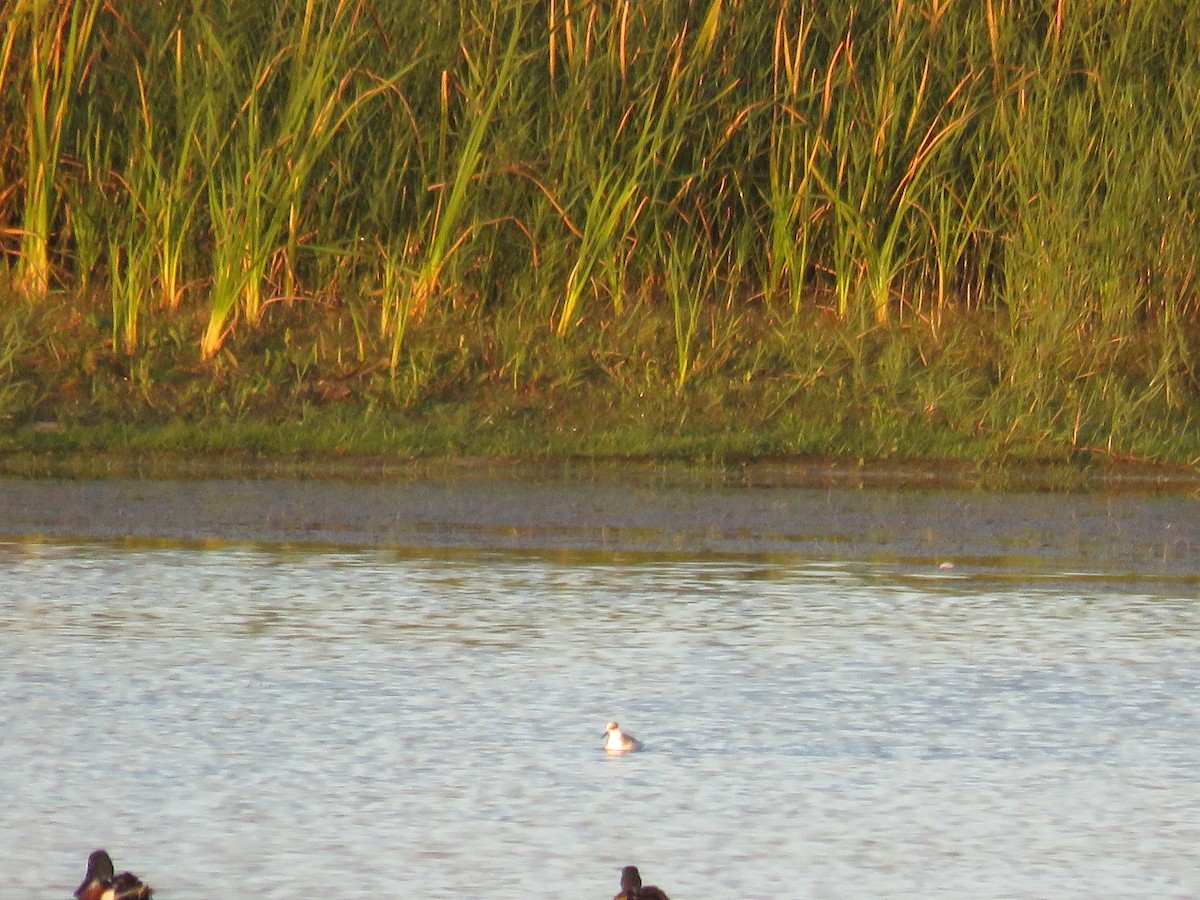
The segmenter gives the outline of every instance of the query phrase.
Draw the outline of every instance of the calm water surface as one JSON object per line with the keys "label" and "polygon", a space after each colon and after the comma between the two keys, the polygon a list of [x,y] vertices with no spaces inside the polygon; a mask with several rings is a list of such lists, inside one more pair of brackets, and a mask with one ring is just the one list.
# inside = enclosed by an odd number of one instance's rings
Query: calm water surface
{"label": "calm water surface", "polygon": [[[577,533],[559,547],[498,548],[494,538],[410,546],[298,544],[286,529],[240,543],[178,538],[129,541],[26,529],[10,507],[0,559],[0,898],[68,898],[96,845],[152,882],[164,900],[210,896],[214,878],[244,896],[375,896],[611,898],[626,862],[678,898],[1196,896],[1200,879],[1200,580],[1177,536],[1169,553],[1134,553],[1102,531],[1061,533],[1009,563],[988,554],[999,526],[964,516],[953,528],[954,568],[940,568],[938,554],[806,553],[754,552],[754,529],[738,526],[738,552],[663,550],[678,540],[662,530],[618,531],[617,545],[648,544],[654,552],[587,548]],[[613,717],[647,744],[646,752],[609,760],[600,749],[605,721]],[[1009,497],[1009,515],[1030,520],[1042,499]],[[1177,534],[1192,509],[1182,500],[1159,524]],[[822,502],[848,513],[864,501],[833,493]],[[914,509],[929,498],[891,495],[875,501]],[[880,530],[871,546],[894,546]],[[72,521],[92,520],[76,503]]]}

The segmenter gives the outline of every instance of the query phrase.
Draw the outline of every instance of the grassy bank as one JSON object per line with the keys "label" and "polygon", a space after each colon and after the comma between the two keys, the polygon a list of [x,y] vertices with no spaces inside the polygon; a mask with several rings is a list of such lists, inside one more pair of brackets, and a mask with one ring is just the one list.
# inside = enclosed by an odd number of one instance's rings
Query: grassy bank
{"label": "grassy bank", "polygon": [[1200,9],[1160,0],[1065,3],[961,2],[760,5],[730,0],[592,3],[483,0],[450,8],[328,0],[212,4],[13,0],[0,37],[0,450],[645,457],[717,459],[787,455],[1020,462],[1159,461],[1190,465],[1200,457],[1197,398],[1200,63]]}

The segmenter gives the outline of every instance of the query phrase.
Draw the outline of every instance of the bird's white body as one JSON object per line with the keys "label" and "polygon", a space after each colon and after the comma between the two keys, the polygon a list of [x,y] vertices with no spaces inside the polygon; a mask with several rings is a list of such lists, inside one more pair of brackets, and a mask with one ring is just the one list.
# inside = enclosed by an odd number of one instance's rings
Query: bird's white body
{"label": "bird's white body", "polygon": [[608,723],[606,730],[606,738],[604,749],[610,753],[623,753],[635,751],[642,749],[643,744],[631,735],[622,732],[616,721]]}

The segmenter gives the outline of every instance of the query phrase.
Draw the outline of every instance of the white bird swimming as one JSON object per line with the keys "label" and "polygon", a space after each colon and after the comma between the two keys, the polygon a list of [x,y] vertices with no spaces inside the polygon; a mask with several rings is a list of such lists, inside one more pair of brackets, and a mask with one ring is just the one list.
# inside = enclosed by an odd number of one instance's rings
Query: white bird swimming
{"label": "white bird swimming", "polygon": [[606,741],[604,747],[607,753],[624,753],[643,749],[643,744],[631,735],[622,732],[618,723],[610,720],[606,728]]}

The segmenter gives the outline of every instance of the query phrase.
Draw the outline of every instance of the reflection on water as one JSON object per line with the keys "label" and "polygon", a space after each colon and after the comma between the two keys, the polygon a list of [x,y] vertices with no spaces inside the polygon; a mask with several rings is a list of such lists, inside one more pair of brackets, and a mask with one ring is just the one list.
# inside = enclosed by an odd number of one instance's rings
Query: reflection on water
{"label": "reflection on water", "polygon": [[[78,882],[88,850],[101,845],[156,886],[164,899],[205,897],[214,877],[241,895],[367,897],[414,893],[436,897],[612,897],[621,865],[634,862],[675,897],[1195,895],[1198,879],[1200,620],[1190,582],[1078,577],[1019,579],[916,567],[755,560],[512,553],[153,548],[0,543],[0,797],[0,872],[23,872],[20,897],[63,898]],[[601,752],[603,723],[615,717],[648,744],[646,752],[614,759]]]}

